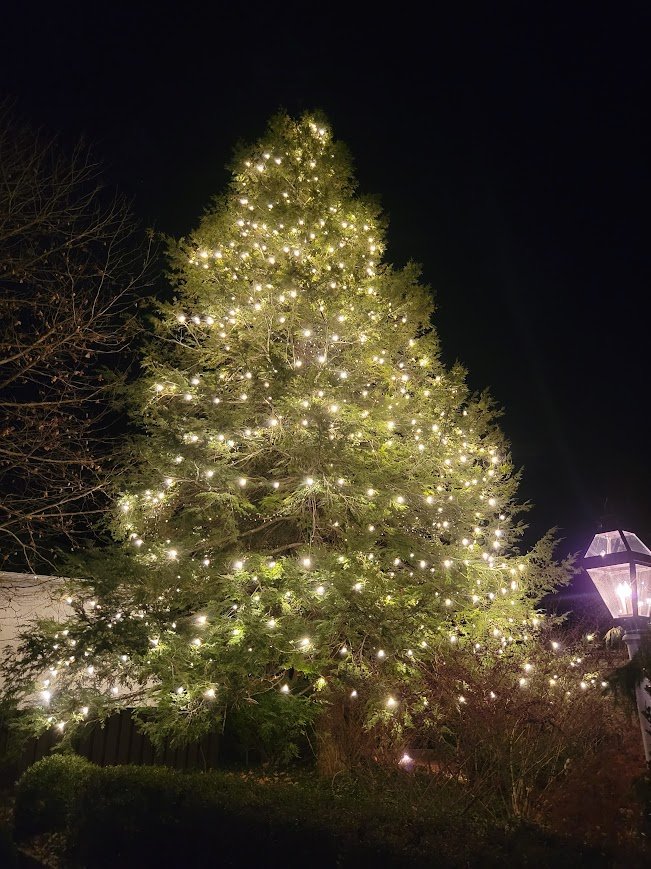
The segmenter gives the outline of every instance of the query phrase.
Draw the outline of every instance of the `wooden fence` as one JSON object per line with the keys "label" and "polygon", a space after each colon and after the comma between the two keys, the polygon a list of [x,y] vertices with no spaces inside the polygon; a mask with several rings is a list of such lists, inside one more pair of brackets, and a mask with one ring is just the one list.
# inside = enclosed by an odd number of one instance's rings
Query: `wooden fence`
{"label": "wooden fence", "polygon": [[[203,770],[213,768],[217,765],[219,742],[219,733],[210,733],[200,740],[186,746],[172,748],[167,740],[160,749],[156,749],[149,738],[138,731],[129,710],[125,710],[110,717],[102,728],[95,724],[74,746],[76,753],[99,765],[163,765],[182,770]],[[9,764],[9,778],[18,775],[29,766],[50,753],[60,740],[55,730],[49,730],[39,737],[28,740],[22,753]],[[9,736],[6,729],[0,729],[0,760],[7,755]]]}

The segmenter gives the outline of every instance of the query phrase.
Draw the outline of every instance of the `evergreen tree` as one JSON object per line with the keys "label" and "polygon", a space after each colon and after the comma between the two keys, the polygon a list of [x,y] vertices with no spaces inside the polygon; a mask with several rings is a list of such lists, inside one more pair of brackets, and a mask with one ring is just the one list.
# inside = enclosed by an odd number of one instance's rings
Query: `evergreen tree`
{"label": "evergreen tree", "polygon": [[72,591],[76,613],[65,627],[49,625],[25,638],[21,672],[37,676],[45,660],[52,668],[43,714],[63,725],[125,706],[147,707],[150,732],[190,739],[229,715],[264,743],[285,740],[290,752],[297,736],[320,714],[322,746],[332,743],[335,717],[395,732],[425,719],[435,724],[439,717],[431,676],[453,654],[463,654],[480,669],[505,655],[513,657],[515,686],[537,630],[536,602],[568,573],[550,560],[550,540],[525,555],[518,554],[517,479],[489,397],[471,395],[461,367],[444,368],[432,324],[432,297],[413,265],[399,269],[382,262],[386,228],[376,203],[356,195],[348,154],[320,118],[278,116],[260,143],[237,156],[228,194],[215,201],[190,237],[173,246],[170,260],[175,299],[160,306],[140,378],[131,393],[133,419],[144,433],[135,440],[128,486],[118,500],[113,530],[122,546],[85,559],[84,579]]}

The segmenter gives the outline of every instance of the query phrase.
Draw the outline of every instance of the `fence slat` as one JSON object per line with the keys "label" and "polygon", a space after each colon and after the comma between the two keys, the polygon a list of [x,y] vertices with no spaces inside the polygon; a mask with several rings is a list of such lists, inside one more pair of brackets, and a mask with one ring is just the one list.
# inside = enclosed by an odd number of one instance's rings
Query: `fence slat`
{"label": "fence slat", "polygon": [[[162,764],[179,770],[216,768],[218,759],[219,734],[213,731],[195,743],[173,748],[167,739],[160,750],[156,751],[150,739],[138,731],[130,710],[124,710],[108,718],[103,727],[98,724],[88,727],[75,746],[76,753],[99,765],[122,765],[126,764],[143,765]],[[49,754],[59,740],[59,733],[52,729],[26,741],[23,752],[13,764],[18,775],[41,758]],[[8,731],[0,725],[0,762],[6,753],[8,744]]]}
{"label": "fence slat", "polygon": [[106,725],[106,732],[103,749],[102,765],[114,765],[117,761],[119,739],[120,737],[120,728],[122,717],[121,715],[114,715],[109,718]]}
{"label": "fence slat", "polygon": [[117,766],[130,763],[131,754],[133,747],[133,740],[135,729],[134,723],[131,718],[131,714],[129,710],[125,710],[120,713],[121,725],[120,737],[118,743],[116,762]]}

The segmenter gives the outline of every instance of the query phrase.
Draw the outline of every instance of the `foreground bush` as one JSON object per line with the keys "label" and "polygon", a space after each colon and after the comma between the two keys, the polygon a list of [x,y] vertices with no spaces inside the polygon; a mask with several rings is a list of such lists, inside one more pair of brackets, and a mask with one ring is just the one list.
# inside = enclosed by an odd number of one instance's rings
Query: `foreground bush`
{"label": "foreground bush", "polygon": [[19,780],[16,787],[14,818],[16,840],[21,841],[31,836],[43,833],[64,831],[68,825],[70,817],[87,780],[96,768],[85,759],[76,755],[53,755],[42,759],[26,770]]}
{"label": "foreground bush", "polygon": [[[589,858],[592,866],[607,865],[596,852],[590,854],[563,841],[557,841],[526,825],[510,832],[493,827],[486,815],[478,812],[460,782],[428,775],[369,774],[363,779],[342,778],[330,782],[305,772],[298,776],[225,773],[180,773],[161,767],[96,767],[78,758],[49,757],[28,771],[18,784],[17,814],[24,837],[27,827],[42,833],[62,833],[67,846],[60,862],[69,867],[158,866],[314,866],[365,866],[374,863],[384,867],[433,866],[497,866],[509,861],[518,865],[541,865],[551,860],[560,868]],[[33,809],[34,821],[27,822]]]}

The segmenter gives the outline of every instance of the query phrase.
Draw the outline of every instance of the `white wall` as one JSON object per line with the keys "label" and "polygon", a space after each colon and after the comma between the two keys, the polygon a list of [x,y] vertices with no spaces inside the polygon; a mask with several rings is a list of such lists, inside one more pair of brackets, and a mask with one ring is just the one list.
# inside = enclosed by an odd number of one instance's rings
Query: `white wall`
{"label": "white wall", "polygon": [[[0,660],[13,654],[18,645],[20,632],[29,627],[30,622],[40,618],[62,619],[72,611],[63,598],[63,578],[25,574],[0,572]],[[4,683],[0,673],[0,686]]]}

